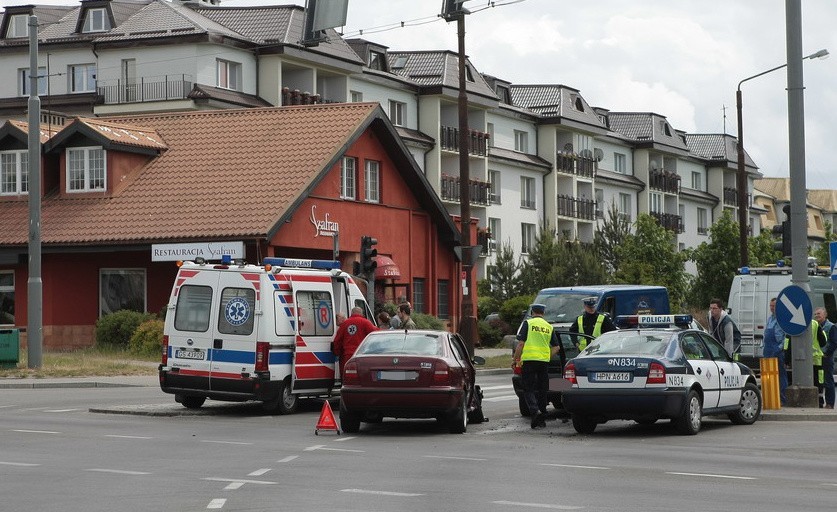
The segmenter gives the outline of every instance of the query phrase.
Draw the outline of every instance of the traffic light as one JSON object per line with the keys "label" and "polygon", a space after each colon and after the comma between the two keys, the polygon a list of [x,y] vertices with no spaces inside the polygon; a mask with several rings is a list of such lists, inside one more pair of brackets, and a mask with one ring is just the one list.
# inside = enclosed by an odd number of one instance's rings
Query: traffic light
{"label": "traffic light", "polygon": [[468,14],[468,11],[463,6],[466,0],[443,0],[442,7],[441,17],[447,21],[452,21],[462,14]]}
{"label": "traffic light", "polygon": [[772,231],[774,236],[778,236],[779,240],[774,243],[774,250],[780,251],[783,257],[790,257],[792,244],[791,240],[790,213],[790,205],[786,205],[782,208],[787,218],[780,224],[774,225]]}
{"label": "traffic light", "polygon": [[364,236],[361,238],[360,259],[360,266],[361,274],[370,277],[373,275],[377,265],[376,257],[378,252],[374,246],[378,243],[377,239],[369,236]]}

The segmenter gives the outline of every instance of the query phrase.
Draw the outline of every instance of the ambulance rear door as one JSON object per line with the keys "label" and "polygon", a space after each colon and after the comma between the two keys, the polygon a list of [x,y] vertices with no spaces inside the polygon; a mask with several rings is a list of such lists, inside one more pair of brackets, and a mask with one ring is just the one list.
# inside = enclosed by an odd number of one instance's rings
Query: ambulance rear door
{"label": "ambulance rear door", "polygon": [[334,384],[335,374],[334,364],[335,358],[331,350],[334,335],[336,331],[334,301],[331,276],[326,273],[300,272],[286,277],[293,282],[294,300],[298,320],[292,377],[292,393],[303,395],[320,395],[329,393]]}
{"label": "ambulance rear door", "polygon": [[249,393],[253,391],[251,381],[255,370],[256,346],[256,335],[261,312],[259,307],[260,289],[260,271],[254,270],[229,269],[221,271],[217,287],[216,300],[217,321],[213,322],[213,333],[210,366],[210,389],[218,392]]}
{"label": "ambulance rear door", "polygon": [[198,390],[208,390],[214,333],[214,327],[217,311],[215,310],[219,272],[201,267],[191,266],[180,268],[174,287],[171,300],[175,309],[167,314],[168,356],[168,364],[172,369],[169,380],[181,387],[188,382],[186,386]]}

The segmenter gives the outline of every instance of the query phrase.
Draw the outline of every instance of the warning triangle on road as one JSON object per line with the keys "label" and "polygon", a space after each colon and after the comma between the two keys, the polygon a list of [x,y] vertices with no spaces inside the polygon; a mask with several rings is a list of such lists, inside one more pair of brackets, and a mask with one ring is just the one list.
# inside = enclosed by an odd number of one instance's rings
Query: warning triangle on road
{"label": "warning triangle on road", "polygon": [[315,430],[315,435],[318,435],[319,431],[323,430],[334,431],[339,435],[340,434],[340,430],[336,422],[332,409],[328,400],[325,400]]}

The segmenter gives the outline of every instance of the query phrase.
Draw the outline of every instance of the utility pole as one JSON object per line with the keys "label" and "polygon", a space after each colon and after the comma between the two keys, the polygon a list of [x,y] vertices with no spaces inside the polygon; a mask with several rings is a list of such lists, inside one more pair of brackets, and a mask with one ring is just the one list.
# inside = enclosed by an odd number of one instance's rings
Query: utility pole
{"label": "utility pole", "polygon": [[41,241],[40,225],[41,221],[41,185],[40,102],[38,91],[39,70],[38,63],[38,21],[36,16],[29,16],[28,21],[30,62],[29,73],[30,93],[28,103],[28,167],[29,235],[28,251],[29,255],[28,277],[27,326],[28,368],[33,369],[42,367],[42,336],[43,332],[42,309]]}

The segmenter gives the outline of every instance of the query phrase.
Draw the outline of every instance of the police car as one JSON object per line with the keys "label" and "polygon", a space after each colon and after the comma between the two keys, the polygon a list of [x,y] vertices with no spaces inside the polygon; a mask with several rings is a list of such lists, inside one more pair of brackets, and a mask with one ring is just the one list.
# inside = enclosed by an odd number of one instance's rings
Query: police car
{"label": "police car", "polygon": [[618,330],[603,334],[565,366],[564,377],[571,385],[562,395],[563,406],[571,415],[574,428],[578,433],[591,434],[598,424],[615,419],[633,420],[641,424],[651,424],[662,418],[670,419],[681,434],[694,435],[700,430],[703,416],[725,414],[735,424],[749,425],[757,420],[761,412],[762,398],[754,373],[747,366],[733,360],[724,347],[708,334],[688,327],[692,315],[638,315],[630,317],[617,317]]}

